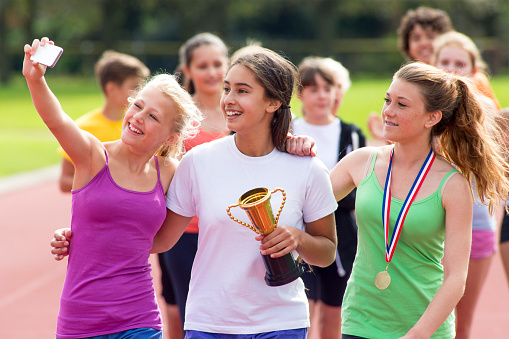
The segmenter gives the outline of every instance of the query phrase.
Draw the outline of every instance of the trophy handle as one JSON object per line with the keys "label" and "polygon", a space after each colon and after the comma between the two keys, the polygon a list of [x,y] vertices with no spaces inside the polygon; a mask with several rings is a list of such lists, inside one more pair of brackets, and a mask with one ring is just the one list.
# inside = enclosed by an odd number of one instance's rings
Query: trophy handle
{"label": "trophy handle", "polygon": [[236,218],[231,214],[230,209],[234,207],[238,207],[240,205],[238,204],[234,204],[227,207],[227,213],[230,218],[236,222],[251,229],[253,231],[258,234],[260,234],[258,230],[249,224],[246,223]]}
{"label": "trophy handle", "polygon": [[280,207],[277,213],[277,215],[275,219],[275,227],[277,227],[278,222],[280,214],[285,204],[286,198],[286,194],[284,190],[280,188],[277,188],[270,192],[272,194],[278,191],[279,191],[282,193],[283,199]]}

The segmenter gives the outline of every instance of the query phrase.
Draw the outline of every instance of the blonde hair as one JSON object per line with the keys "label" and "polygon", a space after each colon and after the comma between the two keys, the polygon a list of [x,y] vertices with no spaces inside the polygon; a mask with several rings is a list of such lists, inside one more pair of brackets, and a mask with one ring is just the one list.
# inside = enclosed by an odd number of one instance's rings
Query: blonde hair
{"label": "blonde hair", "polygon": [[435,64],[440,51],[443,47],[452,45],[458,47],[462,49],[468,53],[470,57],[472,65],[478,69],[478,71],[486,72],[487,68],[486,64],[482,58],[479,50],[473,41],[467,36],[461,33],[454,31],[450,31],[439,36],[434,42],[433,64]]}
{"label": "blonde hair", "polygon": [[177,113],[175,120],[172,121],[171,132],[180,134],[176,142],[170,145],[162,145],[155,154],[161,156],[178,158],[184,152],[183,141],[194,137],[198,132],[201,120],[203,119],[201,112],[196,106],[190,94],[183,88],[178,83],[174,76],[167,74],[158,74],[146,80],[144,85],[128,100],[132,103],[143,89],[151,87],[157,89],[170,100]]}
{"label": "blonde hair", "polygon": [[404,66],[393,76],[418,86],[423,98],[426,112],[442,111],[442,120],[434,126],[431,131],[430,142],[435,136],[439,137],[441,152],[445,159],[454,165],[466,178],[471,183],[474,179],[480,201],[488,201],[490,213],[501,201],[506,199],[509,191],[509,179],[506,175],[509,171],[509,166],[504,157],[508,151],[501,141],[501,132],[494,115],[489,113],[477,98],[475,90],[467,78],[456,76],[420,62],[416,62]]}
{"label": "blonde hair", "polygon": [[262,43],[256,40],[250,39],[248,39],[245,46],[240,48],[233,53],[230,59],[230,62],[233,63],[239,58],[244,55],[256,53],[254,52],[259,51],[263,51]]}

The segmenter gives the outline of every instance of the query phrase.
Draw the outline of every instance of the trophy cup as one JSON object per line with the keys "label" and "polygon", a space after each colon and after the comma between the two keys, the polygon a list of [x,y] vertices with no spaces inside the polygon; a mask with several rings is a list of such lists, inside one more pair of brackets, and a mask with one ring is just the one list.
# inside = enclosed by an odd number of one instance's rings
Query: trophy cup
{"label": "trophy cup", "polygon": [[[265,188],[255,188],[244,193],[239,199],[239,203],[228,206],[227,213],[231,219],[249,228],[258,234],[266,235],[271,233],[277,226],[278,219],[286,200],[286,195],[283,189],[278,188],[271,191]],[[301,266],[296,263],[291,252],[281,257],[271,259],[270,255],[262,255],[266,269],[265,281],[268,286],[280,286],[292,282],[303,274],[303,270]],[[275,219],[274,218],[270,202],[271,194],[277,191],[281,191],[283,198],[282,203]],[[245,211],[254,226],[248,224],[234,217],[229,211],[234,207],[239,207]]]}

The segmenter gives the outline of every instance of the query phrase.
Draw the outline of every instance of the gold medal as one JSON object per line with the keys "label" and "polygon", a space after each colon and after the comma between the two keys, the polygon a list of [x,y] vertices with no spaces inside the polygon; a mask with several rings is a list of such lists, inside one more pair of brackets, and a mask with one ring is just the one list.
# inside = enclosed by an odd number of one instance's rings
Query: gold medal
{"label": "gold medal", "polygon": [[387,288],[390,284],[391,280],[390,276],[387,271],[388,270],[385,270],[378,273],[375,278],[375,285],[378,289],[383,290]]}

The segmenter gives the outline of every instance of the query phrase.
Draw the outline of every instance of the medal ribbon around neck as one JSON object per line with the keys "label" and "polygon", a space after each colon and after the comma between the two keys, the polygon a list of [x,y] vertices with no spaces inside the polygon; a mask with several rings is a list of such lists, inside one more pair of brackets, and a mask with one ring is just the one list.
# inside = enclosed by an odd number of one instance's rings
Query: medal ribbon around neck
{"label": "medal ribbon around neck", "polygon": [[390,186],[391,182],[392,166],[392,160],[394,152],[394,147],[391,152],[390,159],[384,191],[384,196],[382,210],[383,224],[384,232],[385,250],[386,262],[390,263],[399,239],[408,210],[428,173],[435,158],[435,153],[431,149],[417,176],[409,192],[399,213],[392,235],[390,243],[388,243],[389,222],[391,199],[391,190]]}

